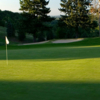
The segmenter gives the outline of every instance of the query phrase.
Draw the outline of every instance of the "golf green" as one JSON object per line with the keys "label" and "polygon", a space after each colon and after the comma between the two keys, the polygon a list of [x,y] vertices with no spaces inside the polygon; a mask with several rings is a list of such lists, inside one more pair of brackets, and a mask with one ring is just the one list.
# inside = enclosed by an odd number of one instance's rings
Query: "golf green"
{"label": "golf green", "polygon": [[47,48],[47,47],[40,48],[20,49],[9,49],[8,52],[8,64],[7,66],[5,50],[0,50],[0,100],[95,100],[93,99],[98,100],[100,99],[100,46],[85,46],[67,47],[63,46],[65,47],[51,47]]}

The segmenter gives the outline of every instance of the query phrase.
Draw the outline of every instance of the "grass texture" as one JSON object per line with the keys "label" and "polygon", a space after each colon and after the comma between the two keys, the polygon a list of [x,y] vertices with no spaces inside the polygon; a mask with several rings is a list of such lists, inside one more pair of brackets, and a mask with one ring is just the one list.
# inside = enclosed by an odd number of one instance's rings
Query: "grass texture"
{"label": "grass texture", "polygon": [[[100,100],[100,47],[98,42],[96,46],[97,37],[94,42],[92,40],[91,44],[95,43],[93,44],[95,45],[86,46],[86,41],[91,41],[86,39],[84,43],[83,41],[83,46],[80,42],[69,44],[46,44],[42,45],[22,46],[8,46],[8,57],[9,59],[8,66],[6,62],[5,51],[4,47],[1,46],[0,55],[0,100]],[[90,42],[87,43],[90,44]],[[81,44],[80,46],[78,45]],[[70,46],[65,46],[68,45]]]}

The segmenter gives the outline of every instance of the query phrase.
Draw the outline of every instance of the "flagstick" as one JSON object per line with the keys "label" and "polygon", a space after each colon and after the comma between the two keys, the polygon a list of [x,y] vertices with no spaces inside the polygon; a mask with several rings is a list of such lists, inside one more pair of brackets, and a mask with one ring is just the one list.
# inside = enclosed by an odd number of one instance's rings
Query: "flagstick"
{"label": "flagstick", "polygon": [[[8,57],[7,46],[7,42],[6,45],[6,60],[8,66]],[[6,37],[5,38],[6,40]]]}

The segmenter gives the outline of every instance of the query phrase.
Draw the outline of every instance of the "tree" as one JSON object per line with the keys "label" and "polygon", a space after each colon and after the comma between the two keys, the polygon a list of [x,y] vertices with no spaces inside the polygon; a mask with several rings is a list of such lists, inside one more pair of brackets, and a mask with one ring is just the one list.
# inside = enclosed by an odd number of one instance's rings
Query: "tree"
{"label": "tree", "polygon": [[89,9],[88,11],[89,5],[92,0],[61,0],[61,4],[60,4],[62,8],[58,10],[61,10],[59,11],[64,12],[65,15],[62,16],[62,20],[66,23],[68,27],[74,27],[76,32],[76,38],[78,38],[79,34],[78,30],[80,26],[81,27],[85,29],[88,27],[90,27],[92,23],[91,20],[91,18],[89,16]]}
{"label": "tree", "polygon": [[48,5],[49,1],[41,0],[20,0],[20,4],[21,6],[20,10],[22,10],[24,15],[26,15],[24,17],[26,18],[24,26],[25,24],[26,26],[27,31],[26,29],[26,31],[31,34],[33,35],[34,39],[35,42],[36,40],[36,38],[40,36],[38,36],[38,34],[40,32],[42,33],[40,34],[39,35],[42,35],[43,31],[48,28],[46,27],[45,22],[49,21],[52,19],[48,16],[47,15],[49,12],[50,14],[50,8],[46,8],[46,5]]}
{"label": "tree", "polygon": [[38,10],[40,5],[39,2],[39,0],[20,0],[20,6],[22,7],[19,9],[23,11],[22,18],[23,16],[22,23],[24,23],[23,26],[24,24],[23,28],[24,26],[23,30],[25,27],[25,31],[28,33],[32,34],[34,38],[34,41],[36,41],[36,36],[37,28],[36,27],[38,23],[38,20],[36,23],[36,21],[38,18],[39,10]]}
{"label": "tree", "polygon": [[[41,40],[46,40],[44,38],[45,37],[45,34],[44,33],[45,31],[50,31],[50,29],[53,28],[51,26],[47,25],[47,23],[55,19],[54,18],[52,18],[46,14],[49,14],[50,13],[50,8],[45,7],[49,4],[49,1],[46,1],[46,0],[40,0],[40,8],[39,8],[39,12],[41,13],[39,14],[39,20],[41,24],[41,27],[40,27],[39,41],[41,41]],[[47,35],[46,37],[48,37]],[[48,33],[49,33],[49,32]],[[48,35],[48,34],[47,34]]]}
{"label": "tree", "polygon": [[5,23],[3,19],[2,11],[0,9],[0,26],[5,26]]}
{"label": "tree", "polygon": [[90,12],[93,16],[94,19],[95,17],[94,21],[95,19],[98,23],[99,25],[99,38],[100,36],[100,13],[99,15],[100,11],[100,0],[93,0],[93,2],[89,5],[91,5]]}
{"label": "tree", "polygon": [[7,23],[7,36],[10,37],[14,37],[15,35],[15,30],[13,25],[9,20]]}
{"label": "tree", "polygon": [[21,17],[24,15],[22,13],[20,17],[20,19],[19,17],[17,28],[18,38],[20,41],[24,41],[25,37],[26,39],[25,30],[26,28],[24,24],[26,23],[24,23],[25,19],[26,18]]}
{"label": "tree", "polygon": [[48,22],[53,20],[55,18],[52,18],[46,14],[49,14],[51,12],[50,8],[46,8],[46,7],[49,3],[49,1],[44,0],[40,0],[41,7],[40,8],[40,12],[41,20],[44,22]]}

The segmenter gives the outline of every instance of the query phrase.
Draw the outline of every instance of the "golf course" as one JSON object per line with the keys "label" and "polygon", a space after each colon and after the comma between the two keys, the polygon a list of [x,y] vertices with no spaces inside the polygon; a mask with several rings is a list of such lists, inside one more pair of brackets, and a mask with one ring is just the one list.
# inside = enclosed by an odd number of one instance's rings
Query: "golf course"
{"label": "golf course", "polygon": [[8,47],[8,64],[7,66],[6,55],[6,48],[4,45],[0,47],[0,100],[100,100],[100,38],[88,38],[78,42],[68,43],[61,43],[57,44],[49,43],[40,44],[28,45],[24,45],[20,46],[16,44],[14,45],[7,45]]}
{"label": "golf course", "polygon": [[0,100],[100,100],[100,0],[1,0],[0,3]]}

